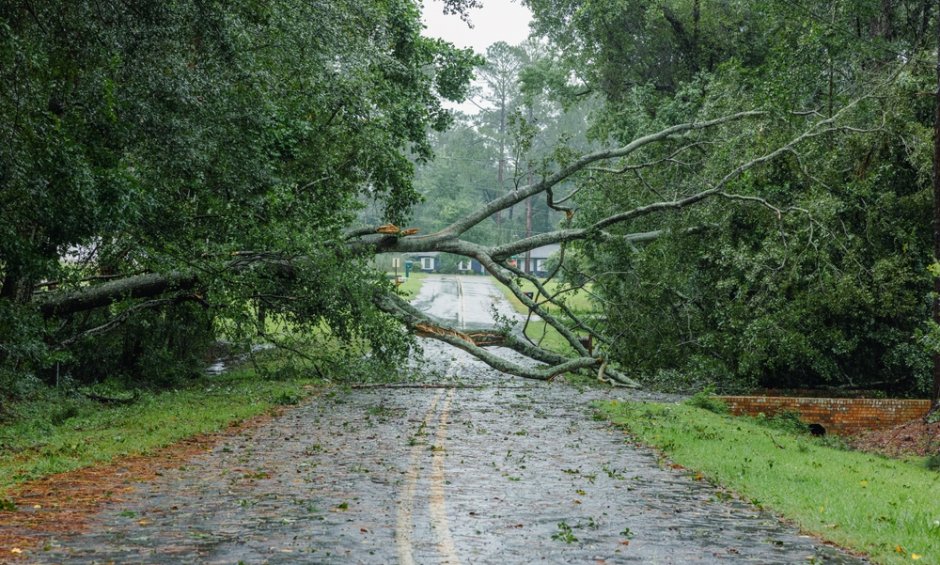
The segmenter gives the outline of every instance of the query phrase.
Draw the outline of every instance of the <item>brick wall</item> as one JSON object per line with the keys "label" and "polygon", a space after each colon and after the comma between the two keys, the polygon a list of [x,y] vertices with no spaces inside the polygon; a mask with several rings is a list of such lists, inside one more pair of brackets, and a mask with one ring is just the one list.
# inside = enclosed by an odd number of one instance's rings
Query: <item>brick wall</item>
{"label": "brick wall", "polygon": [[748,396],[725,396],[721,397],[729,406],[733,414],[755,416],[760,413],[770,416],[780,411],[794,411],[800,413],[803,421],[808,424],[818,424],[824,427],[827,433],[850,435],[866,430],[886,428],[924,416],[929,411],[930,401],[924,400],[825,398]]}

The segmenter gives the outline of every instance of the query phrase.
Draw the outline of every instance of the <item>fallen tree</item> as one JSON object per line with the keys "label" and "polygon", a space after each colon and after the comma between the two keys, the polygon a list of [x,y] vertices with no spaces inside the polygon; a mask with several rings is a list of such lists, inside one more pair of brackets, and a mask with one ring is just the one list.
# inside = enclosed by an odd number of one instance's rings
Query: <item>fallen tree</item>
{"label": "fallen tree", "polygon": [[[787,231],[796,221],[808,226],[807,248],[834,235],[802,205],[822,186],[812,167],[839,152],[839,139],[855,140],[880,129],[887,111],[882,94],[898,75],[895,62],[871,69],[879,84],[850,83],[819,106],[816,87],[781,99],[810,106],[795,110],[758,95],[738,100],[732,79],[715,74],[716,96],[693,84],[658,116],[626,124],[595,143],[605,148],[581,152],[561,144],[515,172],[513,187],[486,187],[487,201],[443,227],[420,233],[407,222],[419,196],[411,182],[416,165],[432,157],[428,131],[446,129],[451,118],[441,101],[465,99],[473,67],[481,62],[471,52],[422,36],[418,3],[408,0],[367,5],[353,0],[316,4],[236,2],[215,7],[192,1],[145,9],[114,0],[90,6],[38,1],[0,12],[7,33],[0,40],[0,74],[6,86],[0,101],[0,131],[9,141],[0,154],[0,376],[44,372],[50,382],[53,368],[139,321],[134,339],[114,340],[123,349],[115,364],[141,359],[144,339],[170,351],[195,339],[173,331],[181,327],[244,337],[268,333],[267,321],[275,318],[301,330],[329,326],[342,340],[364,340],[384,357],[401,359],[407,349],[406,333],[437,339],[464,350],[506,373],[547,381],[567,371],[591,372],[601,380],[636,386],[616,363],[623,333],[570,309],[564,297],[573,287],[555,288],[547,283],[565,274],[572,247],[621,256],[608,280],[616,281],[634,249],[668,239],[710,239],[728,218],[698,210],[756,208],[787,247]],[[547,350],[514,326],[470,333],[431,319],[404,302],[368,261],[384,253],[442,252],[476,260],[535,316],[564,338],[570,354]],[[566,219],[544,232],[485,244],[472,233],[489,224],[506,225],[515,206],[525,204],[530,221],[535,198]],[[512,264],[510,258],[553,242],[561,245],[560,257],[545,281]],[[538,128],[500,110],[498,179],[510,175],[507,136],[515,127],[523,137]],[[378,209],[368,226],[356,224],[367,202]],[[493,352],[502,346],[533,361],[509,361]],[[794,176],[804,180],[799,200],[785,192]],[[654,330],[655,318],[638,323],[638,332]],[[458,11],[475,3],[456,0],[447,6]],[[536,287],[531,297],[519,286],[522,279]],[[76,39],[98,37],[91,48]]]}
{"label": "fallen tree", "polygon": [[[566,227],[500,245],[484,246],[461,237],[471,228],[531,197],[545,197],[552,207],[559,208],[574,195],[554,196],[562,184],[572,177],[598,170],[596,165],[618,161],[614,174],[654,164],[630,165],[630,158],[652,144],[681,141],[683,146],[699,143],[709,131],[744,121],[767,120],[765,111],[740,112],[721,117],[678,124],[641,137],[621,147],[588,153],[534,183],[517,188],[438,232],[424,235],[390,225],[356,227],[346,231],[341,241],[332,241],[320,253],[359,257],[390,253],[445,252],[477,260],[497,280],[508,287],[525,306],[564,337],[574,354],[567,356],[539,347],[516,328],[497,328],[487,331],[468,332],[439,323],[414,308],[388,288],[376,284],[371,300],[374,306],[416,335],[442,341],[467,352],[502,372],[526,378],[549,380],[565,372],[594,371],[602,381],[634,387],[637,383],[610,365],[605,346],[616,340],[573,312],[559,295],[549,292],[546,286],[564,264],[564,247],[571,242],[590,241],[602,245],[636,245],[656,239],[667,230],[636,232],[611,231],[638,219],[680,211],[714,199],[736,203],[757,204],[777,216],[793,212],[806,213],[798,208],[779,209],[762,197],[731,192],[728,186],[749,170],[798,151],[801,142],[851,128],[840,123],[856,104],[856,100],[831,117],[805,116],[805,129],[773,150],[739,163],[712,184],[692,193],[619,211],[585,227]],[[59,318],[123,301],[169,296],[192,296],[212,276],[195,270],[164,273],[146,273],[89,285],[68,291],[38,293],[36,303],[44,317]],[[307,255],[288,257],[271,250],[264,252],[240,252],[219,270],[236,276],[245,271],[260,270],[286,281],[319,264]],[[508,263],[509,257],[551,243],[561,243],[561,259],[545,281]],[[490,351],[498,346],[510,349],[534,361],[529,364],[515,363]],[[524,279],[534,284],[538,294],[530,298],[517,283]],[[600,346],[590,352],[582,339],[585,334]],[[689,235],[708,229],[694,226],[680,231]],[[575,210],[567,208],[570,223]]]}

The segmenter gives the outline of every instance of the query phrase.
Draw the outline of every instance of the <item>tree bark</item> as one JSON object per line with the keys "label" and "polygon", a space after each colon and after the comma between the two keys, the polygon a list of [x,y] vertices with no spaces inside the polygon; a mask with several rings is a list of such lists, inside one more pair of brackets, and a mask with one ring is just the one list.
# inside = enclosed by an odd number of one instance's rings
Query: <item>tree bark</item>
{"label": "tree bark", "polygon": [[124,299],[155,297],[173,291],[193,289],[198,280],[195,274],[176,271],[168,273],[152,273],[133,276],[60,294],[51,294],[40,301],[40,311],[45,317],[62,316],[106,306]]}

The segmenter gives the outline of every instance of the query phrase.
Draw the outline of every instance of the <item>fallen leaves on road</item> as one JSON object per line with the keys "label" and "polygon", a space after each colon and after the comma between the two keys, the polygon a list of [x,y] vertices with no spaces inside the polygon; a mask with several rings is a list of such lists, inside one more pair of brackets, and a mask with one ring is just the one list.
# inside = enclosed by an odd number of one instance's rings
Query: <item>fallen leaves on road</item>
{"label": "fallen leaves on road", "polygon": [[120,500],[134,489],[135,484],[152,480],[162,475],[162,471],[179,467],[192,457],[210,450],[218,441],[269,421],[282,411],[273,411],[232,425],[220,432],[199,435],[144,455],[139,455],[116,460],[111,463],[58,474],[27,482],[11,489],[6,495],[21,509],[4,514],[0,531],[0,547],[12,547],[8,554],[0,554],[0,563],[26,558],[29,550],[51,535],[61,536],[81,533],[87,530],[91,518],[106,505]]}

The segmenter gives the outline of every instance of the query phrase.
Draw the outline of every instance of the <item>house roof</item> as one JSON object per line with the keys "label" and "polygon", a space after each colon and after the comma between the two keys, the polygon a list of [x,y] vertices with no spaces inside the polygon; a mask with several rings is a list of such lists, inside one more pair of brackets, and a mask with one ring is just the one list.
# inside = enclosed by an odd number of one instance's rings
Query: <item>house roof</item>
{"label": "house roof", "polygon": [[548,245],[542,246],[535,248],[530,251],[530,257],[536,259],[546,259],[551,255],[560,251],[561,245],[559,244],[550,244]]}
{"label": "house roof", "polygon": [[420,252],[410,253],[409,256],[412,257],[435,257],[439,256],[441,252],[435,252],[437,251],[433,252]]}

